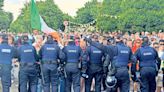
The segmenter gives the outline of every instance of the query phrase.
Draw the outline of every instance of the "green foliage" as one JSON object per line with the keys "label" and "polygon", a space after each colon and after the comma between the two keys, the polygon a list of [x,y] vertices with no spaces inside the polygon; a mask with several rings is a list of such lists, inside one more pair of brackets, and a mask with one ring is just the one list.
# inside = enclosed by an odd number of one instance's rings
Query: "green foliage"
{"label": "green foliage", "polygon": [[84,5],[86,6],[82,8],[77,11],[77,16],[75,18],[75,22],[79,23],[84,24],[88,23],[92,21],[96,18],[97,10],[97,5],[96,7],[97,3],[96,0],[93,0],[93,2],[89,2]]}
{"label": "green foliage", "polygon": [[3,5],[4,0],[0,0],[0,9]]}
{"label": "green foliage", "polygon": [[[79,8],[78,15],[76,21],[81,23],[85,23],[89,21],[88,16],[91,16],[92,20],[94,19],[97,20],[97,24],[96,27],[105,31],[111,31],[118,30],[127,31],[131,30],[136,31],[155,31],[159,30],[164,29],[164,4],[163,0],[104,0],[102,4],[95,2],[95,0],[94,0],[88,4],[86,4],[84,8],[80,9]],[[89,11],[92,10],[93,12]]]}
{"label": "green foliage", "polygon": [[13,18],[12,14],[4,11],[2,9],[3,4],[4,0],[0,0],[0,30],[8,30],[10,26],[11,21],[12,23]]}
{"label": "green foliage", "polygon": [[[72,18],[70,17],[66,14],[62,14],[64,13],[57,7],[58,6],[54,4],[53,0],[47,0],[45,1],[35,2],[38,4],[36,4],[38,8],[40,14],[44,20],[48,25],[50,27],[54,29],[58,29],[59,28],[63,29],[63,21],[65,20],[69,20]],[[10,31],[17,32],[30,32],[32,31],[30,23],[30,4],[26,4],[25,7],[24,9],[23,7],[21,14],[16,21],[15,21],[11,24]]]}
{"label": "green foliage", "polygon": [[0,30],[3,30],[1,29],[6,30],[9,28],[11,21],[12,23],[13,18],[11,13],[5,12],[1,10],[0,11]]}
{"label": "green foliage", "polygon": [[[126,31],[153,31],[164,30],[164,1],[162,0],[103,0],[103,2],[98,4],[97,0],[92,0],[92,1],[85,4],[85,7],[82,8],[77,11],[77,15],[74,19],[68,15],[63,13],[54,3],[53,0],[45,0],[47,1],[43,1],[37,2],[37,4],[40,14],[49,26],[55,29],[61,28],[64,29],[63,25],[63,21],[65,20],[69,20],[80,24],[85,24],[90,22],[94,20],[96,20],[96,26],[98,30],[100,29],[106,31],[113,31],[117,30]],[[30,4],[26,4],[26,7],[22,9],[22,13],[21,14],[16,21],[13,22],[10,27],[10,30],[16,32],[31,32],[30,21]]]}

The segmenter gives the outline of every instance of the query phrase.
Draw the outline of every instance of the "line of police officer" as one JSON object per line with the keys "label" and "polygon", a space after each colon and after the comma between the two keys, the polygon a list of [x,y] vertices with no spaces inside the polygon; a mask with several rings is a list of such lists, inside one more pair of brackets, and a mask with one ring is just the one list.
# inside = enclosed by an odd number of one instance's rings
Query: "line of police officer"
{"label": "line of police officer", "polygon": [[[80,79],[81,73],[79,67],[79,60],[80,60],[83,53],[80,47],[75,45],[74,41],[70,41],[67,46],[64,47],[62,51],[57,44],[58,43],[53,40],[52,36],[48,36],[46,42],[41,48],[38,56],[35,49],[32,45],[28,43],[28,39],[29,40],[27,35],[22,36],[22,45],[16,49],[8,44],[8,40],[7,35],[3,34],[0,38],[1,38],[2,42],[0,45],[0,75],[2,83],[3,91],[4,92],[10,92],[11,80],[11,69],[12,59],[17,57],[20,64],[19,75],[19,92],[36,92],[37,90],[38,76],[38,72],[41,74],[44,92],[58,92],[58,83],[59,85],[58,76],[58,71],[59,63],[66,63],[65,66],[65,71],[67,76],[66,81],[66,88],[62,88],[65,89],[64,92],[66,91],[71,92],[71,86],[73,82],[73,87],[75,92],[80,92]],[[40,67],[41,72],[38,71],[38,64]]]}
{"label": "line of police officer", "polygon": [[[134,55],[133,56],[131,49],[124,44],[123,42],[122,35],[118,35],[115,40],[116,40],[116,45],[114,46],[109,45],[107,46],[102,45],[102,44],[87,38],[85,40],[90,43],[92,49],[96,48],[96,50],[93,50],[91,55],[98,49],[105,53],[106,57],[106,58],[103,64],[103,70],[106,75],[106,78],[105,83],[107,86],[107,92],[117,92],[119,88],[119,92],[129,92],[130,90],[130,80],[128,70],[128,64],[130,61],[132,65],[131,70],[132,76],[134,80],[135,81],[139,81],[141,86],[140,88],[141,92],[155,92],[156,88],[156,82],[155,78],[158,73],[158,69],[160,69],[160,63],[161,61],[156,50],[153,48],[149,46],[149,41],[148,37],[143,37],[143,43],[141,47],[141,49],[140,47]],[[91,68],[92,72],[91,73],[90,70],[90,66],[89,68],[87,73],[90,75],[91,74],[94,74],[90,77],[94,76],[96,79],[97,75],[96,77],[93,72],[96,72],[98,69],[97,70],[95,66]],[[91,58],[96,58],[96,60],[93,60],[95,61],[100,60],[97,58],[101,57],[101,55],[96,54],[90,57]],[[136,65],[138,60],[140,69],[139,72],[136,70]],[[99,86],[96,86],[96,92],[100,92]],[[89,62],[89,63],[93,62],[91,59]],[[91,87],[87,85],[86,85],[86,87]],[[86,83],[89,82],[91,81],[86,81]],[[88,65],[91,66],[93,65],[91,64]],[[100,67],[102,65],[101,63]],[[91,84],[92,83],[88,84],[91,85]],[[87,89],[86,92],[88,92]]]}
{"label": "line of police officer", "polygon": [[[104,74],[106,78],[105,83],[107,86],[107,92],[117,92],[118,87],[121,92],[129,92],[130,84],[130,80],[127,66],[130,61],[132,64],[132,73],[135,77],[136,71],[135,66],[138,59],[139,61],[140,69],[140,73],[141,77],[139,78],[142,82],[141,89],[142,92],[155,92],[156,85],[155,81],[156,71],[157,71],[156,66],[156,62],[160,62],[157,52],[153,48],[149,47],[148,38],[145,37],[143,41],[144,43],[142,47],[137,51],[135,55],[133,55],[130,48],[125,45],[122,41],[122,36],[120,35],[116,37],[116,46],[109,45],[105,46],[98,42],[98,36],[96,35],[93,36],[92,39],[86,38],[84,39],[90,44],[85,51],[81,50],[80,46],[76,46],[73,38],[69,41],[68,45],[61,49],[59,47],[57,42],[55,42],[51,36],[47,36],[47,41],[41,48],[38,56],[34,47],[28,43],[28,36],[23,36],[22,39],[23,43],[17,50],[13,47],[7,44],[7,35],[1,35],[2,41],[0,45],[0,75],[2,83],[3,92],[8,92],[11,85],[11,68],[12,58],[17,58],[20,63],[19,78],[19,92],[27,92],[29,87],[31,92],[36,92],[37,88],[38,78],[38,71],[37,67],[39,64],[41,72],[40,73],[42,78],[43,88],[44,92],[58,92],[59,78],[58,71],[59,63],[65,64],[65,69],[66,75],[65,80],[66,84],[64,92],[71,92],[71,86],[73,85],[74,92],[80,92],[80,80],[81,74],[85,79],[85,92],[90,92],[91,85],[93,77],[95,80],[95,92],[101,92],[101,80]],[[157,65],[160,66],[160,64]]]}

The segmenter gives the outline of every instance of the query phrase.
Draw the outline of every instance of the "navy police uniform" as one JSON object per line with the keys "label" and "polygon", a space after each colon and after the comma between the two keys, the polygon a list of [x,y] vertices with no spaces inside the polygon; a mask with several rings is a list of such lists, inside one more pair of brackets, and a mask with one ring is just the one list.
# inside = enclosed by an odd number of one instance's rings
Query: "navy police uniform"
{"label": "navy police uniform", "polygon": [[130,83],[128,71],[128,66],[127,68],[129,61],[131,61],[136,62],[136,58],[132,55],[132,52],[130,48],[123,44],[123,42],[118,42],[116,46],[104,46],[101,44],[99,44],[90,40],[91,39],[86,38],[86,39],[91,45],[96,47],[100,49],[106,53],[109,57],[109,61],[108,59],[106,63],[105,61],[103,66],[104,68],[104,72],[107,73],[107,69],[110,62],[116,67],[116,69],[115,73],[113,73],[117,79],[117,83],[115,87],[116,88],[111,89],[113,90],[109,90],[107,91],[113,92],[117,92],[117,88],[121,89],[120,90],[120,92],[129,92],[130,87]]}
{"label": "navy police uniform", "polygon": [[13,59],[16,55],[16,52],[13,46],[12,48],[9,44],[8,46],[7,38],[7,35],[2,35],[5,37],[2,37],[2,43],[0,45],[0,74],[2,86],[2,90],[4,90],[1,92],[10,92],[10,90],[9,90],[11,86],[11,74],[12,64],[11,66],[12,62],[12,57]]}
{"label": "navy police uniform", "polygon": [[20,62],[19,77],[19,91],[22,92],[26,92],[28,91],[27,84],[31,85],[30,86],[30,92],[36,92],[37,88],[38,79],[37,76],[36,62],[38,61],[38,58],[35,48],[27,42],[28,38],[29,37],[25,36],[23,38],[25,41],[24,40],[22,46],[19,47],[17,52],[18,54],[18,61]]}
{"label": "navy police uniform", "polygon": [[44,81],[43,85],[44,87],[44,92],[50,92],[51,89],[51,92],[58,92],[58,76],[57,71],[58,65],[59,53],[60,49],[57,43],[52,40],[54,39],[51,39],[47,41],[41,48],[40,52],[39,52],[41,60],[42,69],[41,69],[43,74],[43,78],[42,78]]}
{"label": "navy police uniform", "polygon": [[89,46],[86,51],[88,55],[89,59],[87,71],[88,76],[90,77],[86,79],[85,82],[85,92],[90,92],[92,81],[93,78],[95,78],[95,91],[97,92],[101,92],[101,80],[103,73],[103,63],[102,59],[104,55],[103,51],[102,51],[97,48],[93,46]]}
{"label": "navy police uniform", "polygon": [[135,54],[137,59],[138,61],[139,59],[139,64],[140,70],[141,78],[140,78],[143,85],[141,85],[141,92],[155,92],[156,88],[156,83],[155,76],[156,78],[157,68],[156,63],[158,59],[158,54],[156,50],[148,45],[148,43],[143,43],[141,47],[141,48],[138,49]]}
{"label": "navy police uniform", "polygon": [[113,50],[113,55],[112,60],[111,60],[116,69],[116,71],[115,76],[117,80],[117,85],[116,83],[115,91],[113,92],[117,92],[117,88],[121,89],[120,90],[120,92],[129,92],[130,88],[130,80],[128,70],[128,64],[131,60],[132,63],[136,62],[136,58],[134,57],[130,48],[126,46],[123,42],[119,42],[115,45],[117,46],[114,46],[112,50]]}
{"label": "navy police uniform", "polygon": [[66,63],[65,68],[67,77],[66,78],[66,92],[71,92],[71,87],[73,83],[73,88],[74,92],[80,92],[80,76],[79,61],[80,60],[82,53],[82,51],[80,47],[75,45],[75,42],[71,41],[70,41],[67,46],[64,47],[63,50],[64,53],[66,58],[65,59]]}

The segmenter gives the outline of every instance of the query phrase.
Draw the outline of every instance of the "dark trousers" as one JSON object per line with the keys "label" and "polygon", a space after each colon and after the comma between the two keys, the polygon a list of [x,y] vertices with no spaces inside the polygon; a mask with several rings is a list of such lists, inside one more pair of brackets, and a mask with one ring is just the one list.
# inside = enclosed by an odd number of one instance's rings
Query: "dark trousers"
{"label": "dark trousers", "polygon": [[126,67],[121,67],[123,68],[117,68],[117,71],[115,76],[117,80],[117,83],[115,87],[111,89],[107,88],[107,92],[117,92],[117,91],[119,87],[120,92],[129,92],[130,88],[130,82],[128,70]]}
{"label": "dark trousers", "polygon": [[11,70],[12,66],[10,65],[4,64],[0,64],[0,74],[2,85],[2,89],[3,91],[1,92],[10,92],[11,82]]}
{"label": "dark trousers", "polygon": [[90,92],[92,81],[93,78],[95,78],[95,92],[101,92],[101,82],[103,74],[102,69],[103,68],[99,65],[93,64],[91,65],[90,65],[87,71],[87,73],[89,76],[89,78],[85,80],[85,92]]}
{"label": "dark trousers", "polygon": [[141,85],[141,92],[155,92],[156,88],[156,81],[155,76],[156,78],[156,72],[155,68],[151,67],[143,67],[140,69],[141,77],[141,81],[143,85],[142,87]]}
{"label": "dark trousers", "polygon": [[21,65],[20,67],[19,74],[19,91],[22,92],[28,92],[28,87],[27,89],[28,85],[27,87],[28,84],[30,88],[30,92],[36,92],[37,90],[37,86],[38,80],[36,66],[35,65],[25,66]]}
{"label": "dark trousers", "polygon": [[42,66],[43,69],[42,70],[44,78],[44,82],[45,82],[43,85],[44,92],[58,92],[58,79],[57,68],[58,68],[57,64],[43,64],[43,68]]}
{"label": "dark trousers", "polygon": [[73,84],[73,88],[74,92],[80,92],[80,70],[78,68],[78,63],[67,63],[65,67],[67,76],[66,81],[66,92],[71,92],[71,88]]}

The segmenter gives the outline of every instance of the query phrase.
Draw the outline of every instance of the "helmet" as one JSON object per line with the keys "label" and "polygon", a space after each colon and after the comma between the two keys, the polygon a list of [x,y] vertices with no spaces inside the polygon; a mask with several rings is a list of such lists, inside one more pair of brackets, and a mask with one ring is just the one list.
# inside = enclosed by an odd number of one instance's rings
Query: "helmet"
{"label": "helmet", "polygon": [[117,82],[117,78],[116,80],[115,76],[109,76],[109,74],[106,78],[105,83],[108,88],[112,88],[115,87],[115,86]]}

